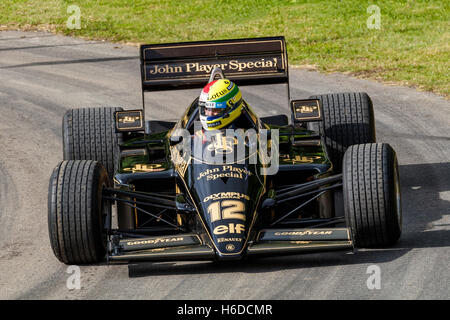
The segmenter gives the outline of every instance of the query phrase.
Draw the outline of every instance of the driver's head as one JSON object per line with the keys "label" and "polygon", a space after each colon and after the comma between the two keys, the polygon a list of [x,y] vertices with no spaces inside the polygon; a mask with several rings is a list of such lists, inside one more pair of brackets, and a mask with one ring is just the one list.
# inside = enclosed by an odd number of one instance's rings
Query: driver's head
{"label": "driver's head", "polygon": [[241,115],[243,106],[242,95],[237,85],[227,79],[220,79],[208,83],[203,89],[199,97],[200,117],[202,125],[205,130],[212,130],[224,128],[228,126]]}

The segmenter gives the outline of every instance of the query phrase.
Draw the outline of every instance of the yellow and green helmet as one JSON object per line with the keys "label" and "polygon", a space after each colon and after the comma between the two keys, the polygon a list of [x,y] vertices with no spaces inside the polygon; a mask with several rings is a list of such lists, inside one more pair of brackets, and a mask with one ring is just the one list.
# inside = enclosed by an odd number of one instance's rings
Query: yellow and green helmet
{"label": "yellow and green helmet", "polygon": [[237,85],[227,79],[220,79],[208,83],[203,89],[199,97],[200,117],[202,125],[205,130],[213,130],[225,128],[241,115],[243,104],[241,92]]}

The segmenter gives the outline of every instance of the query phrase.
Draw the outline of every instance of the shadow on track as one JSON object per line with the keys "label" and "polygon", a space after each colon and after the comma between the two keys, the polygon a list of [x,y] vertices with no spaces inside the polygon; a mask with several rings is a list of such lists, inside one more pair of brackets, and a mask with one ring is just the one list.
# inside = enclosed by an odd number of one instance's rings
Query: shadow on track
{"label": "shadow on track", "polygon": [[151,276],[180,275],[233,273],[237,272],[250,273],[265,273],[283,270],[313,268],[317,267],[338,266],[355,264],[380,263],[391,261],[397,259],[406,253],[411,249],[392,249],[380,251],[361,251],[356,254],[336,253],[327,253],[264,258],[238,261],[216,262],[202,262],[185,264],[167,263],[152,263],[130,264],[128,268],[130,278],[134,278]]}
{"label": "shadow on track", "polygon": [[[445,163],[417,164],[400,166],[399,170],[401,178],[403,217],[403,232],[399,244],[400,245],[407,248],[422,248],[445,247],[450,246],[450,231],[448,225],[438,222],[450,214],[450,202],[444,198],[444,193],[450,194],[450,162]],[[450,196],[446,196],[448,200]]]}
{"label": "shadow on track", "polygon": [[178,274],[205,274],[241,272],[250,273],[264,273],[287,269],[294,269],[374,263],[382,263],[395,260],[415,248],[422,248],[450,246],[450,230],[429,230],[435,227],[439,228],[447,226],[435,222],[450,214],[449,210],[450,206],[449,202],[441,198],[441,192],[450,192],[450,163],[434,163],[432,164],[424,164],[404,165],[399,168],[401,179],[403,210],[403,233],[399,242],[393,248],[372,250],[360,250],[355,254],[348,254],[341,252],[318,253],[292,256],[274,257],[228,262],[209,262],[177,263],[173,262],[159,263],[150,263],[130,264],[128,269],[130,278],[152,276],[160,276]]}

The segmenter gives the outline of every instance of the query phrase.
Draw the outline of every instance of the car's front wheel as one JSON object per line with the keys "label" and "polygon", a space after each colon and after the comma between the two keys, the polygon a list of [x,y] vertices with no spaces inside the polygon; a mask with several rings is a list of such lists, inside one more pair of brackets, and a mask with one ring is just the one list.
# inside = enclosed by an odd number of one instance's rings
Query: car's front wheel
{"label": "car's front wheel", "polygon": [[400,236],[402,221],[401,199],[398,166],[396,154],[389,144],[381,143],[369,143],[350,146],[344,155],[343,164],[343,181],[344,209],[347,222],[352,234],[352,238],[356,247],[364,247],[369,248],[390,246],[396,243]]}
{"label": "car's front wheel", "polygon": [[71,161],[63,161],[54,168],[49,184],[48,205],[48,226],[51,246],[56,257],[62,262],[69,264],[82,264],[99,262],[106,255],[106,237],[103,232],[105,217],[110,213],[111,207],[109,203],[102,200],[102,189],[109,186],[109,180],[106,170],[100,163],[90,160],[73,160]]}

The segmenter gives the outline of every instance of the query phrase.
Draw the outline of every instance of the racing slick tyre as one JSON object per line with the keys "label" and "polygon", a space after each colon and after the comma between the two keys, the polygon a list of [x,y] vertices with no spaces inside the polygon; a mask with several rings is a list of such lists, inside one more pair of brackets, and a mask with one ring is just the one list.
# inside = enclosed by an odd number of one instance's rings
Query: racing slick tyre
{"label": "racing slick tyre", "polygon": [[344,156],[343,163],[343,188],[345,213],[348,226],[351,230],[352,238],[356,247],[375,248],[387,247],[396,243],[400,236],[402,220],[401,201],[398,167],[396,153],[389,144],[381,143],[354,145],[349,147]]}
{"label": "racing slick tyre", "polygon": [[68,110],[63,117],[62,135],[63,133],[63,152],[64,160],[94,160],[100,162],[107,170],[110,181],[112,181],[113,176],[118,164],[120,154],[118,146],[122,139],[122,134],[115,131],[115,125],[114,112],[124,110],[119,107],[100,107],[96,108],[85,108]]}
{"label": "racing slick tyre", "polygon": [[316,131],[324,138],[326,148],[328,156],[333,164],[336,173],[342,172],[342,162],[343,156],[348,147],[355,144],[376,143],[375,122],[372,102],[369,96],[365,93],[337,93],[312,96],[309,98],[319,99],[323,110],[323,121],[317,122],[311,122],[307,124],[308,129]]}
{"label": "racing slick tyre", "polygon": [[54,169],[49,183],[48,208],[48,223],[50,242],[55,256],[62,262],[69,264],[82,264],[99,262],[106,255],[106,237],[102,231],[106,215],[110,213],[111,208],[109,203],[102,201],[102,189],[109,186],[109,180],[105,168],[98,162],[91,160],[72,160],[70,161],[63,161]]}

